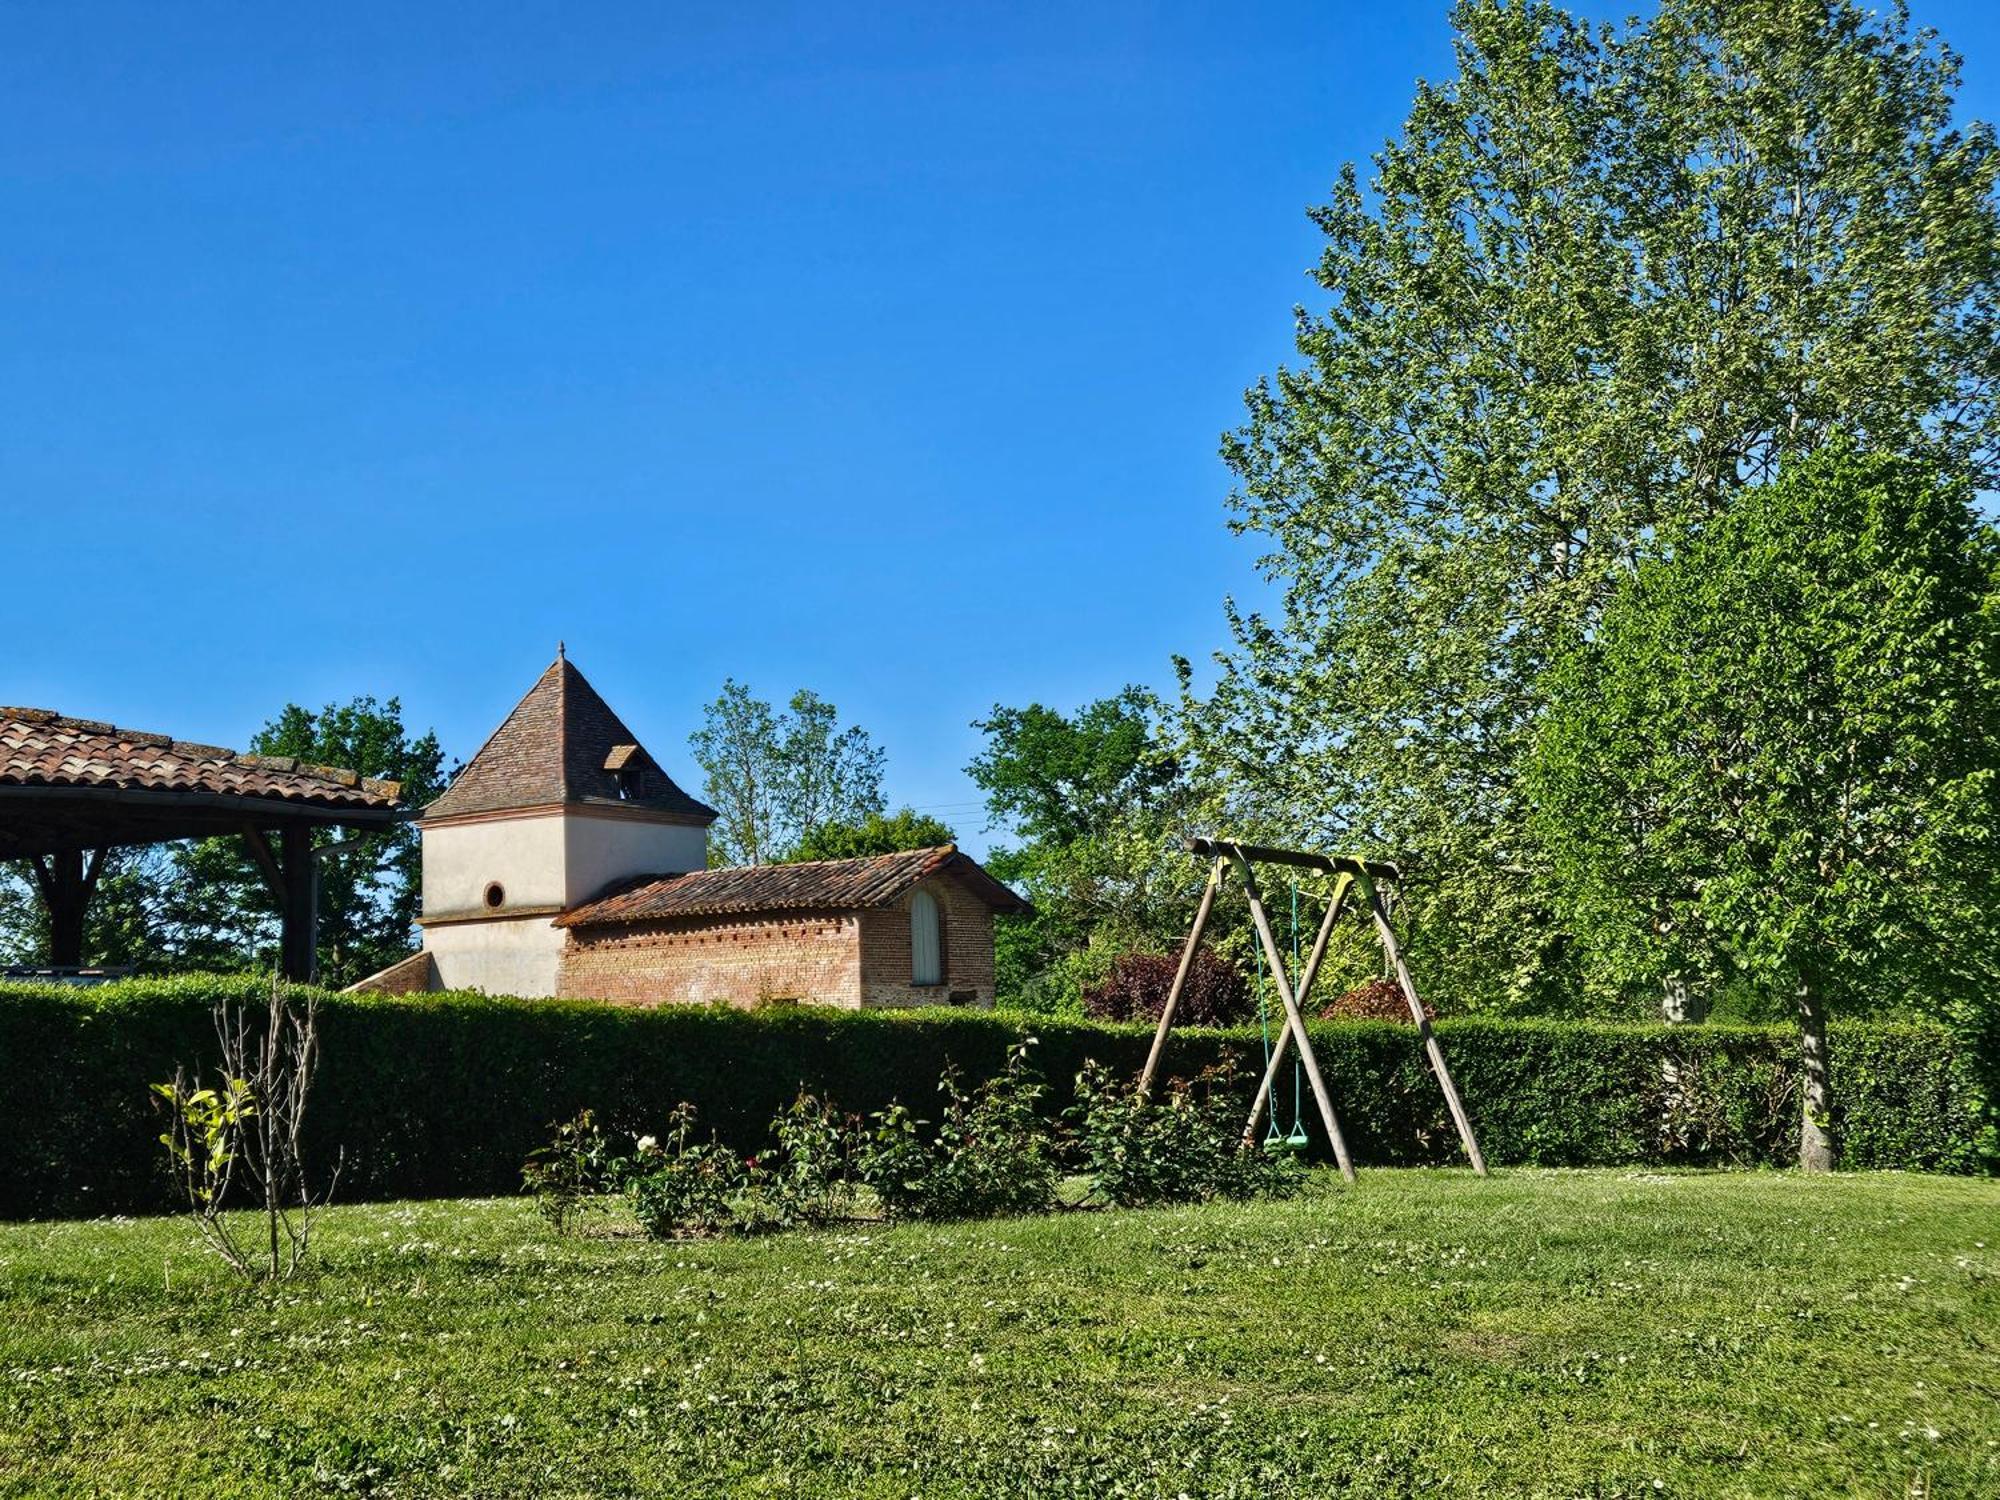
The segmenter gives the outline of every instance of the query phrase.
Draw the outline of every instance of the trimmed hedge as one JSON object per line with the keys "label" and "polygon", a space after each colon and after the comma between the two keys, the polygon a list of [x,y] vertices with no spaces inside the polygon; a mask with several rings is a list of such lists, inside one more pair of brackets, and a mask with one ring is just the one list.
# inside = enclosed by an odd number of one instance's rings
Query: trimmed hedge
{"label": "trimmed hedge", "polygon": [[[692,1100],[704,1125],[746,1151],[762,1144],[769,1120],[804,1086],[853,1110],[873,1110],[899,1097],[923,1115],[948,1064],[977,1079],[999,1068],[1010,1040],[1031,1024],[1057,1109],[1069,1105],[1074,1076],[1089,1057],[1129,1074],[1141,1064],[1151,1030],[960,1011],[846,1013],[807,1007],[756,1011],[685,1007],[644,1010],[594,1003],[444,994],[397,998],[321,995],[322,1061],[309,1119],[320,1170],[343,1149],[342,1198],[494,1194],[517,1190],[520,1164],[556,1121],[591,1106],[614,1128],[656,1128],[676,1100]],[[1643,1026],[1460,1019],[1436,1027],[1489,1159],[1495,1163],[1781,1165],[1790,1159],[1796,1134],[1795,1039],[1785,1028]],[[185,1064],[211,1068],[216,1054],[210,1007],[225,994],[259,1004],[267,982],[253,977],[197,977],[75,989],[0,984],[0,1219],[169,1207],[157,1107],[147,1088]],[[1853,1024],[1835,1027],[1831,1049],[1844,1166],[1981,1171],[1993,1136],[1965,1046],[1942,1026]],[[1410,1027],[1370,1022],[1320,1022],[1312,1030],[1356,1159],[1365,1164],[1452,1163],[1458,1144]],[[1254,1031],[1177,1031],[1167,1068],[1182,1077],[1218,1064],[1235,1070],[1247,1099],[1262,1052]]]}

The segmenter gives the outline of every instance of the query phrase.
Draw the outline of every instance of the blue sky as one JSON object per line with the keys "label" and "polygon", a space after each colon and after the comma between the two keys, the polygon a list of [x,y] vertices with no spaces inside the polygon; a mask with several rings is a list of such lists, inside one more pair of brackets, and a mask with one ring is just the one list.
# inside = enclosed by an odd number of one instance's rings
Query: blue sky
{"label": "blue sky", "polygon": [[[390,694],[467,756],[552,656],[558,639],[660,758],[695,787],[685,736],[728,674],[775,699],[811,685],[887,747],[891,799],[936,809],[981,848],[969,722],[995,702],[1074,705],[1221,645],[1221,598],[1255,593],[1254,547],[1227,534],[1217,434],[1238,420],[1242,388],[1284,358],[1317,243],[1304,210],[1400,124],[1416,79],[1450,72],[1446,4],[321,6],[314,9],[16,4],[0,9],[0,625],[8,643],[0,699],[235,745],[284,704]],[[2000,25],[1979,3],[1914,4],[1967,58],[1967,112],[1994,118]]]}

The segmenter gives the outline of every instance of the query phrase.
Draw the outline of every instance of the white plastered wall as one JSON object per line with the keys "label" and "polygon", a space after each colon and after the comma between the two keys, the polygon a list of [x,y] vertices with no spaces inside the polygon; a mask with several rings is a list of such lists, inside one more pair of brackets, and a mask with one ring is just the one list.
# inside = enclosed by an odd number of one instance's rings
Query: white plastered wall
{"label": "white plastered wall", "polygon": [[422,828],[422,891],[424,916],[433,918],[483,913],[488,885],[498,882],[505,892],[501,910],[523,907],[560,907],[567,904],[565,817],[557,812]]}
{"label": "white plastered wall", "polygon": [[566,821],[565,906],[574,906],[590,900],[614,881],[644,874],[675,874],[706,868],[707,834],[704,827],[595,814],[568,815]]}
{"label": "white plastered wall", "polygon": [[480,920],[426,927],[423,946],[431,953],[439,988],[481,990],[491,994],[543,998],[555,995],[566,932],[552,926],[549,914]]}
{"label": "white plastered wall", "polygon": [[[678,873],[706,866],[706,829],[637,816],[554,810],[421,828],[424,948],[432,954],[439,987],[532,997],[555,995],[567,932],[552,925],[554,914],[589,899],[614,881],[641,874]],[[496,883],[502,892],[499,906],[487,906],[487,890]]]}

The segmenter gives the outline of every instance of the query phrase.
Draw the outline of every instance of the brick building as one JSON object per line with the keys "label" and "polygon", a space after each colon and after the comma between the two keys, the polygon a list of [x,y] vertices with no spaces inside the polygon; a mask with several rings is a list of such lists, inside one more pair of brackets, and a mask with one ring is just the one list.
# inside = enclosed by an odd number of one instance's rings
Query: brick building
{"label": "brick building", "polygon": [[423,844],[423,951],[354,987],[379,992],[472,988],[498,994],[587,997],[642,1004],[799,1000],[854,1008],[942,1003],[993,1004],[994,914],[1028,911],[1027,903],[952,845],[853,860],[707,869],[707,830],[716,813],[678,787],[561,653],[420,821]]}
{"label": "brick building", "polygon": [[857,1008],[949,1003],[990,1005],[994,997],[994,914],[1026,910],[1026,903],[953,845],[868,858],[719,869],[637,881],[555,919],[569,933],[558,982],[561,994],[650,1003],[666,988],[678,999],[748,1003],[775,1000],[811,1000]]}

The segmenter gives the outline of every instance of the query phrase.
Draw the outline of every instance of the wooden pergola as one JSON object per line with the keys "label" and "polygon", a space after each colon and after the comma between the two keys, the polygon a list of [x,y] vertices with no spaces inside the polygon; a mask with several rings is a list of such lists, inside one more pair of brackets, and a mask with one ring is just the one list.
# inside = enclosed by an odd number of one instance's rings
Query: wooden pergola
{"label": "wooden pergola", "polygon": [[280,970],[287,978],[311,979],[316,952],[316,862],[310,834],[316,827],[378,832],[408,818],[397,784],[288,758],[249,755],[36,709],[0,708],[0,859],[29,863],[51,923],[50,963],[59,968],[81,965],[85,913],[110,848],[219,836],[241,837],[277,901],[281,915]]}

